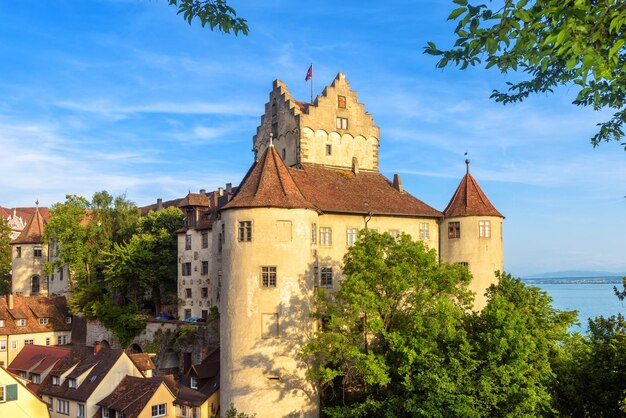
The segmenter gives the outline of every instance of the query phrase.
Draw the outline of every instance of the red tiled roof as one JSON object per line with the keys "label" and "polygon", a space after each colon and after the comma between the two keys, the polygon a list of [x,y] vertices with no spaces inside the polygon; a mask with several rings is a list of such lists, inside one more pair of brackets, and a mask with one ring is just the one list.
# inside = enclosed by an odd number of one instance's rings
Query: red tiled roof
{"label": "red tiled roof", "polygon": [[[12,296],[13,300],[13,309],[8,309],[7,296],[0,299],[0,319],[4,319],[4,327],[0,327],[0,335],[9,335],[24,334],[57,331],[71,331],[71,324],[66,324],[66,317],[70,316],[67,306],[66,300],[64,296],[47,297],[41,296],[32,297]],[[26,319],[26,326],[20,326],[17,325],[17,319]],[[48,318],[48,324],[42,324],[39,323],[39,318]]]}
{"label": "red tiled roof", "polygon": [[496,216],[504,218],[504,216],[493,206],[472,175],[468,172],[462,179],[451,200],[444,211],[444,216],[449,217],[480,216]]}
{"label": "red tiled roof", "polygon": [[43,236],[46,223],[47,225],[47,220],[42,214],[39,208],[36,208],[34,212],[28,221],[26,225],[20,234],[11,244],[28,244],[43,243]]}
{"label": "red tiled roof", "polygon": [[205,394],[197,390],[192,389],[183,385],[172,375],[160,375],[153,378],[163,381],[167,386],[175,397],[174,404],[181,405],[186,405],[194,407],[198,407],[202,405],[210,395]]}
{"label": "red tiled roof", "polygon": [[130,376],[125,376],[115,389],[106,397],[97,403],[97,405],[123,412],[126,418],[134,418],[138,416],[148,403],[160,386],[165,383],[161,380],[149,378],[142,378]]}
{"label": "red tiled roof", "polygon": [[131,360],[139,370],[143,372],[149,370],[155,370],[156,368],[149,354],[147,353],[137,353],[133,354],[127,354]]}
{"label": "red tiled roof", "polygon": [[52,346],[25,345],[11,363],[8,368],[12,372],[17,373],[21,371],[30,373],[41,374],[69,356],[72,350],[64,347]]}
{"label": "red tiled roof", "polygon": [[[40,394],[48,396],[59,397],[83,402],[87,400],[98,386],[107,376],[111,369],[122,355],[126,355],[122,349],[114,349],[102,348],[99,352],[86,358],[78,363],[76,367],[68,374],[61,385],[53,385],[50,378],[41,385]],[[89,370],[91,370],[77,388],[69,388],[68,378],[75,378]],[[51,373],[53,375],[60,375],[61,370],[56,370]]]}
{"label": "red tiled roof", "polygon": [[310,208],[325,212],[387,214],[392,215],[441,217],[442,213],[407,193],[398,191],[386,177],[379,173],[361,171],[358,175],[350,171],[330,168],[309,164],[302,164],[302,168],[286,167],[273,147],[269,147],[261,160],[254,164],[242,182],[237,193],[223,209],[250,207]]}
{"label": "red tiled roof", "polygon": [[254,207],[301,208],[314,208],[313,204],[308,202],[296,184],[289,171],[273,146],[270,146],[260,159],[252,165],[231,201],[225,205],[223,209]]}

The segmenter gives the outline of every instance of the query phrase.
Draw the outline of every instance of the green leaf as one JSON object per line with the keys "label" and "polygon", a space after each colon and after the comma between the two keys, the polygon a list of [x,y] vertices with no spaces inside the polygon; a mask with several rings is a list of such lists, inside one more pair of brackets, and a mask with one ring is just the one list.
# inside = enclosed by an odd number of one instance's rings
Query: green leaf
{"label": "green leaf", "polygon": [[463,7],[459,8],[458,8],[452,11],[448,17],[448,20],[453,20],[455,19],[467,11],[467,8]]}

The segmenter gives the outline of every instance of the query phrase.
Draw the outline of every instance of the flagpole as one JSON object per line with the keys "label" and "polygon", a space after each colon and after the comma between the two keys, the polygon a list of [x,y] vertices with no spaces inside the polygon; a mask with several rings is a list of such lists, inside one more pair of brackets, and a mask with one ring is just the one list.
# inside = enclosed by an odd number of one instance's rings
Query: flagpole
{"label": "flagpole", "polygon": [[313,64],[311,63],[311,96],[311,105],[313,105],[313,87],[314,89],[313,82]]}

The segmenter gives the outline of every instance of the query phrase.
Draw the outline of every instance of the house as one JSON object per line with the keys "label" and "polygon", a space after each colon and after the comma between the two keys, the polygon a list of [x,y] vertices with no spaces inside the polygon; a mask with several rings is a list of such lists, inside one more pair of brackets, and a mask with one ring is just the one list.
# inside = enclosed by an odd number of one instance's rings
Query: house
{"label": "house", "polygon": [[64,296],[46,297],[30,297],[14,296],[10,294],[0,299],[0,365],[9,365],[25,345],[59,346],[71,343],[72,317],[68,310],[66,300]]}
{"label": "house", "polygon": [[176,412],[176,417],[185,418],[211,418],[220,416],[219,395],[219,374],[214,381],[214,385],[205,389],[211,389],[203,392],[184,385],[172,375],[154,377],[161,380],[166,383],[175,397],[174,404]]}
{"label": "house", "polygon": [[32,217],[33,214],[38,208],[44,218],[48,219],[50,215],[49,214],[48,208],[40,207],[25,207],[7,208],[0,206],[0,222],[4,222],[12,229],[11,239],[16,239],[20,234],[26,225],[28,220]]}
{"label": "house", "polygon": [[114,418],[118,417],[131,418],[137,418],[176,417],[175,412],[174,403],[175,397],[168,386],[160,379],[126,376],[109,395],[97,403],[100,408],[100,417],[105,418]]}
{"label": "house", "polygon": [[24,380],[8,371],[5,367],[0,366],[0,417],[15,418],[43,418],[50,417],[46,403],[41,400],[35,393],[29,390]]}
{"label": "house", "polygon": [[9,365],[7,369],[11,372],[20,376],[25,379],[28,379],[28,386],[34,393],[38,393],[40,388],[41,383],[45,381],[51,371],[59,366],[70,357],[72,351],[69,347],[55,346],[25,345],[14,359]]}
{"label": "house", "polygon": [[[316,391],[306,379],[306,371],[295,355],[315,326],[310,316],[316,288],[338,291],[342,276],[342,258],[357,238],[359,230],[366,228],[395,235],[406,233],[438,252],[441,261],[466,265],[474,277],[471,288],[476,294],[475,309],[482,309],[485,289],[496,281],[495,270],[502,270],[502,216],[489,200],[469,171],[469,166],[447,208],[440,212],[404,190],[399,174],[388,180],[379,170],[380,130],[343,75],[339,74],[311,104],[295,100],[283,82],[275,81],[253,142],[254,161],[241,183],[231,194],[220,191],[187,196],[187,202],[180,207],[188,214],[185,227],[178,232],[179,254],[178,265],[179,317],[206,316],[216,306],[220,314],[220,405],[234,403],[239,410],[262,417],[287,416],[291,414],[314,417],[320,415]],[[201,368],[193,369],[190,377],[200,378],[203,372]]]}
{"label": "house", "polygon": [[123,350],[115,349],[101,348],[85,358],[73,364],[67,364],[50,372],[49,378],[42,384],[39,392],[41,397],[48,403],[52,418],[61,418],[68,415],[79,418],[92,417],[100,411],[99,402],[111,394],[119,384],[126,376],[143,377],[141,372]]}

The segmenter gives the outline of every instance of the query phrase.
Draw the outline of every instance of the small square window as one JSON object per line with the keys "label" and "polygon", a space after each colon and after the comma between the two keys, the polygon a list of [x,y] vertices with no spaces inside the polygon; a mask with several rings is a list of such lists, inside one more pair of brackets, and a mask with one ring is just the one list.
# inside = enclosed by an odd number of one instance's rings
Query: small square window
{"label": "small square window", "polygon": [[336,128],[339,129],[347,130],[348,128],[348,118],[338,117],[336,119]]}
{"label": "small square window", "polygon": [[34,247],[34,257],[42,257],[42,247]]}
{"label": "small square window", "polygon": [[333,271],[332,267],[321,267],[320,282],[320,286],[325,287],[331,287],[333,283]]}
{"label": "small square window", "polygon": [[357,239],[358,235],[358,229],[356,228],[347,228],[347,245],[350,246],[354,245]]}
{"label": "small square window", "polygon": [[276,287],[277,280],[276,271],[276,267],[272,266],[261,266],[262,282],[262,287]]}
{"label": "small square window", "polygon": [[49,319],[47,318],[39,318],[39,324],[42,325],[47,325],[49,323]]}
{"label": "small square window", "polygon": [[182,266],[182,276],[191,276],[191,263],[189,262],[187,263],[183,263]]}
{"label": "small square window", "polygon": [[332,244],[332,229],[329,227],[320,227],[319,230],[319,245],[322,246],[331,246]]}
{"label": "small square window", "polygon": [[344,96],[338,95],[338,108],[346,109],[346,97]]}
{"label": "small square window", "polygon": [[72,318],[71,316],[67,316],[65,319],[65,323],[67,324],[71,324],[72,322]]}
{"label": "small square window", "polygon": [[5,340],[0,340],[0,351],[6,351],[7,347],[7,341]]}
{"label": "small square window", "polygon": [[17,324],[17,325],[21,327],[21,326],[25,326],[26,324],[26,319],[18,319]]}
{"label": "small square window", "polygon": [[68,344],[68,336],[66,335],[61,335],[57,337],[57,345],[64,345]]}
{"label": "small square window", "polygon": [[187,299],[191,299],[192,297],[192,289],[190,288],[186,288],[185,291],[185,296]]}
{"label": "small square window", "polygon": [[425,240],[429,239],[429,227],[428,223],[420,223],[419,226],[419,235],[421,240]]}
{"label": "small square window", "polygon": [[491,236],[491,228],[490,221],[479,221],[479,237],[484,238],[490,238]]}
{"label": "small square window", "polygon": [[201,275],[208,275],[209,266],[209,262],[207,261],[202,261],[201,268]]}
{"label": "small square window", "polygon": [[152,411],[152,418],[161,417],[166,415],[167,414],[166,409],[167,411],[166,405],[165,403],[157,405],[154,405],[151,407]]}
{"label": "small square window", "polygon": [[5,326],[3,318],[1,321],[0,319],[0,327],[4,327]]}
{"label": "small square window", "polygon": [[193,376],[190,379],[190,388],[193,389],[197,389],[198,387],[198,378]]}
{"label": "small square window", "polygon": [[203,287],[201,290],[202,298],[208,298],[208,289],[207,287]]}
{"label": "small square window", "polygon": [[240,221],[239,224],[239,241],[242,242],[250,242],[252,238],[252,222],[250,221]]}
{"label": "small square window", "polygon": [[17,349],[18,345],[16,340],[12,340],[11,343],[11,349]]}
{"label": "small square window", "polygon": [[332,155],[332,145],[330,144],[326,144],[325,147],[325,154],[328,156]]}
{"label": "small square window", "polygon": [[449,222],[448,225],[448,238],[451,239],[456,239],[460,238],[460,222]]}

